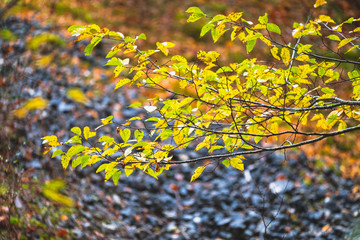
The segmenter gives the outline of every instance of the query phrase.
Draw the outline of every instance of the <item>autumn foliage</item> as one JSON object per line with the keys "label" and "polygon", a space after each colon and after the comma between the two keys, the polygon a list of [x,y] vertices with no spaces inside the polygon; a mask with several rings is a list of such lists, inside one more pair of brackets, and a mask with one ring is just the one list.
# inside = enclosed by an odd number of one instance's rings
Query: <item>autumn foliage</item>
{"label": "autumn foliage", "polygon": [[[112,42],[113,46],[106,55],[108,65],[113,66],[114,78],[119,79],[114,90],[126,86],[151,89],[155,96],[146,101],[136,102],[128,107],[143,108],[144,114],[129,119],[124,123],[117,123],[113,115],[101,120],[101,125],[93,130],[87,126],[75,127],[70,130],[75,134],[72,138],[60,142],[56,135],[43,137],[48,147],[47,152],[55,148],[51,157],[60,157],[63,168],[82,166],[82,168],[98,164],[97,172],[105,172],[105,181],[111,179],[117,184],[121,174],[130,175],[134,170],[138,169],[156,178],[173,165],[198,162],[203,164],[195,169],[191,182],[199,177],[209,162],[221,163],[227,167],[231,166],[240,170],[244,169],[243,161],[246,155],[290,149],[314,143],[324,139],[358,130],[360,117],[360,80],[358,54],[358,34],[360,27],[355,27],[360,18],[350,18],[337,24],[330,16],[320,15],[314,18],[309,17],[306,22],[293,24],[292,41],[286,43],[279,25],[269,22],[267,14],[260,16],[255,23],[245,18],[243,12],[235,12],[225,15],[209,16],[197,7],[191,7],[187,10],[189,23],[205,19],[205,23],[201,29],[200,37],[210,34],[214,43],[223,38],[229,38],[235,44],[243,44],[249,56],[244,61],[225,64],[220,61],[221,52],[198,50],[195,61],[191,61],[180,55],[171,55],[171,49],[176,45],[171,42],[156,42],[156,48],[147,50],[138,48],[138,41],[147,40],[144,32],[133,38],[94,24],[84,26],[74,25],[68,29],[77,41],[90,40],[84,51],[88,56],[101,41]],[[205,156],[184,160],[174,160],[174,153],[183,149],[207,151]],[[250,57],[258,49],[265,52],[264,59]],[[113,135],[104,135],[101,130],[113,126]],[[317,8],[327,2],[317,0],[313,7]]]}

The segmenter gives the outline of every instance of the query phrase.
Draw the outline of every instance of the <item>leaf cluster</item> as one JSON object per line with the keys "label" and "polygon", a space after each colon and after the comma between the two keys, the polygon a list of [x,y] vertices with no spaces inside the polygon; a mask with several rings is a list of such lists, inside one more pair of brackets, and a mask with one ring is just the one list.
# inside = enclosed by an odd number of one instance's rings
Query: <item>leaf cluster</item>
{"label": "leaf cluster", "polygon": [[[52,157],[60,156],[63,167],[86,167],[102,161],[96,172],[105,172],[105,180],[112,178],[116,185],[122,172],[129,176],[136,168],[156,178],[171,165],[195,162],[204,162],[194,172],[191,181],[199,177],[210,160],[242,170],[245,155],[293,148],[319,141],[326,138],[351,132],[359,129],[360,81],[358,69],[360,62],[349,57],[348,53],[356,53],[359,49],[357,33],[360,29],[356,26],[350,31],[343,31],[344,24],[351,26],[360,19],[351,18],[338,24],[328,16],[321,15],[304,23],[294,23],[292,33],[293,41],[284,44],[281,29],[276,24],[269,22],[268,15],[260,16],[256,23],[244,18],[244,12],[234,12],[227,15],[220,14],[210,17],[197,7],[191,7],[186,11],[189,15],[188,22],[194,22],[200,19],[209,19],[200,32],[201,37],[209,33],[215,43],[229,31],[231,41],[243,44],[248,54],[261,46],[268,49],[268,55],[272,58],[271,62],[266,62],[250,57],[240,62],[236,62],[225,65],[220,62],[221,53],[214,51],[198,51],[196,62],[189,62],[185,57],[178,55],[170,56],[170,50],[176,45],[171,42],[158,42],[155,49],[140,50],[137,45],[138,40],[146,40],[145,33],[132,37],[95,25],[73,26],[68,29],[80,41],[90,38],[90,42],[85,49],[85,55],[89,55],[95,46],[106,38],[116,42],[105,57],[109,59],[106,65],[114,66],[114,77],[119,79],[114,89],[127,85],[172,94],[172,98],[163,99],[157,96],[144,104],[136,103],[131,107],[141,107],[147,114],[145,118],[135,117],[120,125],[115,123],[112,116],[102,120],[102,125],[93,132],[86,126],[82,129],[78,127],[71,129],[75,136],[64,142],[58,142],[56,135],[44,137],[44,141],[50,148],[67,145],[67,152],[60,149],[54,151]],[[173,152],[185,148],[197,151],[206,149],[207,156],[181,161],[173,161]],[[101,136],[92,141],[103,126],[109,124],[118,125],[116,136]],[[318,39],[328,51],[325,55],[318,52],[318,47],[311,43],[314,38]],[[156,60],[158,54],[163,54],[168,58],[163,64]],[[167,82],[175,82],[178,86],[175,90],[168,87]],[[344,94],[340,86],[345,86],[350,89],[351,94]],[[144,129],[135,128],[137,122],[143,123]],[[326,1],[317,1],[315,7],[321,6]],[[269,142],[273,145],[265,148],[262,142]],[[351,71],[346,70],[350,65]]]}

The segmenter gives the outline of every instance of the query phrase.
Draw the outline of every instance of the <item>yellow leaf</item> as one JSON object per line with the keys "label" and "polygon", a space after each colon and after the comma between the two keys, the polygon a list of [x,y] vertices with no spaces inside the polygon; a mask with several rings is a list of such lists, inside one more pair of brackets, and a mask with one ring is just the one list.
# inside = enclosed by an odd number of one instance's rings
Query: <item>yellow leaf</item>
{"label": "yellow leaf", "polygon": [[360,31],[360,27],[358,27],[354,29],[353,32],[359,32]]}
{"label": "yellow leaf", "polygon": [[244,169],[244,165],[243,162],[240,158],[236,157],[235,158],[231,158],[230,161],[230,165],[235,168],[240,170],[241,171],[245,170]]}
{"label": "yellow leaf", "polygon": [[134,170],[133,167],[129,166],[125,166],[125,169],[124,170],[127,177],[129,177]]}
{"label": "yellow leaf", "polygon": [[28,112],[28,110],[26,108],[22,107],[19,108],[15,110],[14,111],[13,113],[15,117],[19,118],[23,118],[27,116]]}
{"label": "yellow leaf", "polygon": [[327,3],[326,0],[316,0],[315,5],[314,3],[314,8],[316,8],[323,5]]}
{"label": "yellow leaf", "polygon": [[144,172],[148,174],[158,180],[158,178],[156,174],[152,168],[149,167],[145,169]]}
{"label": "yellow leaf", "polygon": [[231,21],[236,21],[241,17],[243,13],[241,12],[239,12],[235,13],[233,12],[229,14],[228,17]]}
{"label": "yellow leaf", "polygon": [[326,15],[321,15],[314,21],[319,22],[324,22],[335,23],[335,21],[330,17]]}
{"label": "yellow leaf", "polygon": [[24,107],[28,110],[32,110],[43,109],[47,107],[48,103],[49,102],[41,97],[36,97],[27,101]]}
{"label": "yellow leaf", "polygon": [[43,143],[44,144],[46,143],[50,146],[55,147],[61,145],[58,141],[57,138],[57,136],[53,135],[51,136],[46,136],[42,138],[43,140],[42,144]]}
{"label": "yellow leaf", "polygon": [[272,55],[275,59],[280,60],[280,58],[277,54],[278,52],[278,48],[276,47],[274,47],[270,49]]}
{"label": "yellow leaf", "polygon": [[298,56],[297,55],[296,60],[301,61],[308,61],[309,60],[309,56],[304,54]]}
{"label": "yellow leaf", "polygon": [[171,42],[165,42],[161,43],[157,42],[156,44],[158,49],[162,52],[167,56],[169,51],[168,48],[171,48],[175,46],[175,44]]}
{"label": "yellow leaf", "polygon": [[287,48],[283,47],[285,48],[282,48],[281,53],[281,57],[283,61],[283,62],[286,66],[289,65],[290,61],[290,52]]}
{"label": "yellow leaf", "polygon": [[201,166],[197,168],[196,168],[193,175],[192,176],[190,182],[191,182],[197,179],[201,174],[205,168],[205,166]]}
{"label": "yellow leaf", "polygon": [[356,39],[354,38],[348,38],[341,40],[341,41],[338,46],[337,48],[339,49],[340,48],[344,46],[350,42]]}
{"label": "yellow leaf", "polygon": [[96,135],[96,132],[90,132],[90,130],[88,126],[87,126],[85,127],[84,128],[84,136],[86,140],[89,138],[90,138]]}
{"label": "yellow leaf", "polygon": [[96,155],[91,155],[91,157],[88,163],[88,166],[92,166],[90,165],[94,164],[102,159],[102,158]]}
{"label": "yellow leaf", "polygon": [[84,32],[80,34],[76,40],[76,41],[80,41],[89,37],[91,37],[94,35],[92,33],[88,32]]}
{"label": "yellow leaf", "polygon": [[61,180],[52,180],[43,186],[42,192],[45,197],[58,203],[64,204],[65,205],[71,207],[74,205],[74,201],[70,198],[58,192],[62,189],[66,187],[66,183]]}
{"label": "yellow leaf", "polygon": [[89,102],[89,100],[86,96],[82,91],[81,89],[77,88],[71,88],[67,90],[66,94],[68,98],[76,102],[85,104]]}

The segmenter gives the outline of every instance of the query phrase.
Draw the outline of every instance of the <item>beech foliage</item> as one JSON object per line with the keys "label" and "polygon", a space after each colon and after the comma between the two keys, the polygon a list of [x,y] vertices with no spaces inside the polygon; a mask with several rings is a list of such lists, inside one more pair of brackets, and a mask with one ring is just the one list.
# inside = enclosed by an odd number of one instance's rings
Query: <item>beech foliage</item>
{"label": "beech foliage", "polygon": [[[111,40],[114,44],[107,54],[107,65],[113,66],[114,78],[118,79],[115,90],[124,86],[147,88],[160,93],[168,92],[171,97],[162,98],[158,96],[143,102],[136,102],[128,107],[142,108],[147,114],[133,117],[121,124],[115,122],[113,115],[100,120],[98,128],[92,129],[87,126],[72,127],[73,138],[60,141],[56,135],[43,137],[43,143],[48,145],[47,152],[51,150],[52,157],[60,156],[63,168],[88,167],[98,163],[97,172],[105,172],[105,181],[112,179],[117,184],[121,174],[130,175],[137,169],[156,178],[173,165],[198,162],[199,166],[194,171],[191,182],[199,177],[210,162],[244,170],[243,161],[246,155],[290,149],[309,144],[337,135],[341,135],[360,129],[360,108],[359,40],[357,23],[360,19],[351,17],[339,23],[327,15],[309,17],[307,21],[292,24],[291,41],[286,42],[282,28],[269,21],[267,13],[253,22],[248,20],[243,12],[233,12],[227,15],[210,16],[197,7],[191,7],[187,10],[189,23],[201,20],[206,23],[201,28],[200,37],[210,34],[214,43],[223,38],[243,45],[248,55],[243,61],[225,64],[220,61],[221,52],[198,50],[195,61],[191,61],[180,55],[171,55],[171,49],[176,45],[171,42],[157,42],[153,49],[139,49],[137,43],[146,40],[146,35],[142,33],[135,37],[127,36],[122,33],[99,27],[95,24],[83,26],[74,25],[68,29],[77,41],[90,40],[85,49],[85,55],[90,55],[96,45],[105,40]],[[173,160],[174,152],[184,149],[208,152],[205,156],[192,159]],[[264,59],[253,58],[252,53],[259,49],[265,52]],[[101,132],[106,125],[113,125],[114,134],[108,135]],[[314,7],[319,7],[327,1],[316,0]],[[174,82],[177,87],[168,87]]]}

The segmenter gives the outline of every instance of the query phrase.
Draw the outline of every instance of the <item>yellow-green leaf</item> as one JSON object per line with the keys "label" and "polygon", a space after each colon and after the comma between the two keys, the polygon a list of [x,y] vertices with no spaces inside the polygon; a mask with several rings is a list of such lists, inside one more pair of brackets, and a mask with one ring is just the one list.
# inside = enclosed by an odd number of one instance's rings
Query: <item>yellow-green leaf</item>
{"label": "yellow-green leaf", "polygon": [[267,30],[278,34],[281,35],[281,31],[279,27],[275,24],[271,23],[267,23],[266,26],[266,28]]}
{"label": "yellow-green leaf", "polygon": [[73,127],[72,129],[71,127],[71,132],[72,132],[80,136],[81,134],[81,129],[78,127]]}
{"label": "yellow-green leaf", "polygon": [[251,39],[253,40],[249,40],[246,45],[247,54],[248,53],[249,53],[253,50],[256,43],[257,39]]}
{"label": "yellow-green leaf", "polygon": [[57,149],[57,150],[53,152],[52,157],[53,158],[64,153],[63,152],[61,149]]}
{"label": "yellow-green leaf", "polygon": [[113,181],[115,186],[117,186],[119,178],[120,178],[121,173],[122,172],[118,171],[114,173],[112,177]]}
{"label": "yellow-green leaf", "polygon": [[332,34],[326,37],[328,38],[328,39],[337,41],[341,41],[341,39],[336,35]]}

